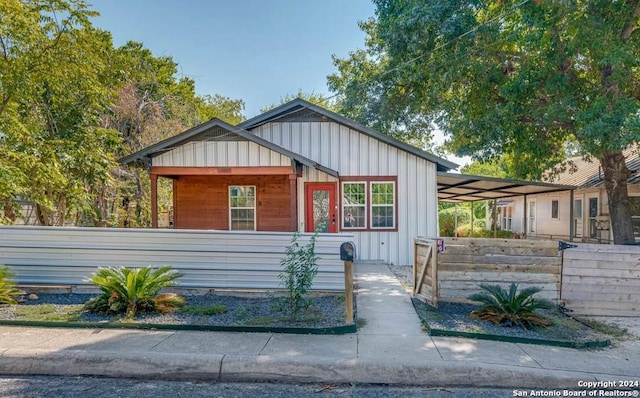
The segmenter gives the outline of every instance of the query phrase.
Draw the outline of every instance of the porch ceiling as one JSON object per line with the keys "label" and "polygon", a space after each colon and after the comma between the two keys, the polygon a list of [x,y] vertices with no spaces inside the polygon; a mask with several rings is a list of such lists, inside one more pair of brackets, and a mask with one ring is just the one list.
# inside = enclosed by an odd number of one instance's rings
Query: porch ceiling
{"label": "porch ceiling", "polygon": [[458,202],[471,202],[481,200],[501,199],[507,197],[564,191],[577,189],[578,186],[553,184],[540,182],[524,181],[515,181],[506,179],[442,172],[438,172],[437,178],[438,196],[439,201],[455,203]]}

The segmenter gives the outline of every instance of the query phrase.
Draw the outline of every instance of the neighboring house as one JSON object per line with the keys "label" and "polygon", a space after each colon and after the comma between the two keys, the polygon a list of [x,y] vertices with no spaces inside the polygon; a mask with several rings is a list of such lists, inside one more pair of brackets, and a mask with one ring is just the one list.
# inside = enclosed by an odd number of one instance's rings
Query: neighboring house
{"label": "neighboring house", "polygon": [[[613,238],[610,228],[609,206],[600,163],[595,159],[587,161],[577,157],[570,159],[572,166],[552,179],[555,184],[573,185],[578,187],[573,194],[573,216],[571,216],[571,196],[569,191],[546,194],[527,195],[526,200],[526,218],[525,213],[525,197],[506,198],[497,202],[498,210],[498,226],[502,229],[524,234],[529,237],[558,238],[569,239],[572,227],[574,240],[595,243],[610,243]],[[629,149],[624,152],[627,162],[627,166],[631,173],[628,182],[628,188],[636,240],[640,240],[640,158],[636,149]]]}
{"label": "neighboring house", "polygon": [[173,228],[229,230],[350,232],[354,234],[358,259],[383,261],[396,264],[412,264],[413,238],[417,236],[437,236],[437,172],[457,168],[455,164],[373,130],[363,125],[301,99],[297,99],[235,126],[215,119],[121,159],[122,165],[141,161],[149,168],[152,186],[152,217],[157,228],[157,178],[162,177],[173,179]]}

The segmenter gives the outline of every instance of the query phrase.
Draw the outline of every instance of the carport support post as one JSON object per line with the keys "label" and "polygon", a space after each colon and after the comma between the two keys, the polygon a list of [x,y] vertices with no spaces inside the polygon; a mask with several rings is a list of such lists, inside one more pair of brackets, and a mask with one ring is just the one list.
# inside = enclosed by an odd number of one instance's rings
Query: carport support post
{"label": "carport support post", "polygon": [[353,261],[349,260],[344,261],[345,279],[345,324],[349,325],[353,324],[354,320],[353,319],[353,273],[352,275],[353,267]]}

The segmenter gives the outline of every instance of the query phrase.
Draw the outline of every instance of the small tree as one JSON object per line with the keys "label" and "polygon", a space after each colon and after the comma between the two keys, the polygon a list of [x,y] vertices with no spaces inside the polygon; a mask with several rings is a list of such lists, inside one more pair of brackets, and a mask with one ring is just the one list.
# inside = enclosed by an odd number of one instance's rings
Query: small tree
{"label": "small tree", "polygon": [[281,281],[280,285],[286,289],[286,296],[280,298],[279,309],[286,313],[292,321],[299,321],[300,313],[311,305],[311,301],[307,296],[308,290],[312,287],[313,281],[318,271],[317,261],[318,257],[315,253],[315,246],[317,234],[313,235],[308,244],[301,246],[298,241],[300,233],[296,232],[293,236],[291,243],[286,250],[286,257],[280,263],[284,270],[277,276]]}

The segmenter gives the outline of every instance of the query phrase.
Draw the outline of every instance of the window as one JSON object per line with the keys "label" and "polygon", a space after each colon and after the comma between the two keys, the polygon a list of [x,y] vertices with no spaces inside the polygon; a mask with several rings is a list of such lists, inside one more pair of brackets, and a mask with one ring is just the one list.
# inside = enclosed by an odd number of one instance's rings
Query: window
{"label": "window", "polygon": [[255,213],[255,202],[256,186],[229,186],[230,214],[230,230],[256,230]]}
{"label": "window", "polygon": [[343,228],[366,228],[366,182],[357,182],[355,183],[344,183],[343,186]]}
{"label": "window", "polygon": [[559,201],[557,200],[552,200],[551,203],[551,218],[554,219],[558,219],[559,217]]}
{"label": "window", "polygon": [[396,221],[396,181],[373,179],[369,181],[342,181],[342,229],[365,229],[369,230],[392,229],[397,228]]}
{"label": "window", "polygon": [[371,224],[372,228],[394,228],[395,224],[394,220],[395,202],[395,187],[393,182],[371,182]]}

